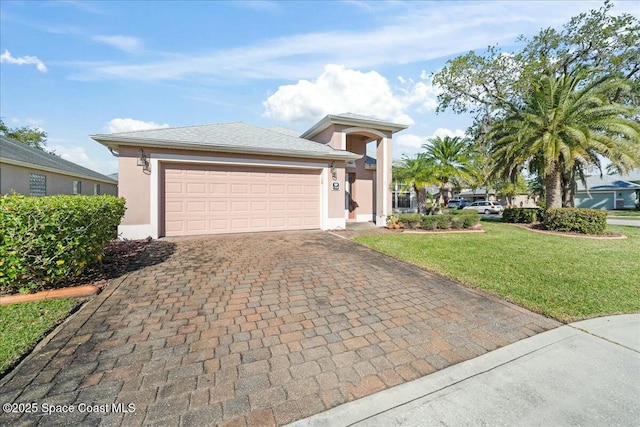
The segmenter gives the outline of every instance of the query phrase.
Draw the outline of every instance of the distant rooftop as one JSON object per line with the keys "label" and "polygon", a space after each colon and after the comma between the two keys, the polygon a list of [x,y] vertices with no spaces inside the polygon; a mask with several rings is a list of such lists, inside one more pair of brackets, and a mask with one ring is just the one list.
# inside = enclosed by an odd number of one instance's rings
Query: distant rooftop
{"label": "distant rooftop", "polygon": [[[604,175],[601,177],[598,175],[590,176],[586,178],[587,188],[590,190],[605,190],[628,189],[640,189],[640,169],[637,169],[628,174],[622,174]],[[583,191],[585,189],[581,182],[578,181],[578,190]]]}
{"label": "distant rooftop", "polygon": [[29,146],[25,144],[2,135],[0,135],[0,161],[6,163],[38,169],[89,179],[100,181],[116,185],[118,181],[89,169],[66,160],[60,157]]}

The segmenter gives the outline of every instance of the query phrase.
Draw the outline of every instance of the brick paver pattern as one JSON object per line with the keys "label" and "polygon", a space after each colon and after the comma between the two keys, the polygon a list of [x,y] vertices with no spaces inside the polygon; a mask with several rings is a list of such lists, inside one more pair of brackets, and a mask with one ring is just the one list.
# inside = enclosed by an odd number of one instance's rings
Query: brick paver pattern
{"label": "brick paver pattern", "polygon": [[174,251],[165,261],[139,269],[116,281],[66,323],[50,342],[41,347],[0,384],[0,402],[108,405],[112,403],[135,404],[135,412],[86,413],[54,414],[0,414],[0,423],[110,425],[282,425],[431,373],[559,325],[555,321],[386,256],[323,231],[215,236],[173,240]]}

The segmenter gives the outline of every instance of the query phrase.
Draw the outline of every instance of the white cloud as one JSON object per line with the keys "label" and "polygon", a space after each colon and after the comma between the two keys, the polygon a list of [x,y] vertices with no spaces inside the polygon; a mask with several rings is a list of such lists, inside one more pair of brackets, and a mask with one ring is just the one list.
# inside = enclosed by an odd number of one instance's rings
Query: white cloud
{"label": "white cloud", "polygon": [[448,136],[449,137],[464,137],[466,134],[464,130],[458,129],[453,130],[446,128],[437,128],[432,135],[427,138],[429,139],[437,137],[443,138]]}
{"label": "white cloud", "polygon": [[45,123],[44,119],[26,118],[22,119],[17,117],[12,117],[9,119],[11,123],[16,125],[33,127],[39,130],[44,130],[39,126]]}
{"label": "white cloud", "polygon": [[374,71],[364,72],[348,69],[341,65],[330,65],[325,66],[324,72],[313,81],[301,80],[297,84],[280,86],[276,92],[263,102],[265,110],[264,116],[287,122],[311,122],[319,119],[327,114],[352,113],[366,115],[385,120],[389,120],[407,124],[413,124],[413,120],[406,114],[403,101],[394,95],[386,78]]}
{"label": "white cloud", "polygon": [[114,173],[118,171],[118,163],[117,159],[107,161],[90,158],[85,149],[80,146],[73,146],[71,147],[59,145],[54,145],[49,147],[58,155],[64,159],[98,172],[106,175]]}
{"label": "white cloud", "polygon": [[393,136],[393,157],[398,159],[405,155],[411,157],[420,152],[425,151],[422,147],[423,144],[427,144],[430,139],[437,137],[443,138],[447,136],[452,137],[465,137],[465,131],[460,129],[437,128],[431,135],[408,134],[402,133]]}
{"label": "white cloud", "polygon": [[42,130],[43,129],[39,127],[44,123],[44,120],[41,119],[27,118],[24,120],[29,126],[33,126],[37,127]]}
{"label": "white cloud", "polygon": [[97,35],[92,37],[93,40],[116,48],[123,51],[128,52],[135,52],[143,48],[143,44],[140,39],[133,37],[118,35],[109,36],[103,35]]}
{"label": "white cloud", "polygon": [[404,79],[400,80],[405,86],[402,90],[404,95],[401,99],[402,103],[407,106],[417,106],[418,112],[434,111],[438,105],[437,97],[440,92],[440,90],[432,84],[431,78],[427,76],[423,78],[421,73],[421,79],[426,81],[420,81],[416,83],[413,79]]}
{"label": "white cloud", "polygon": [[31,56],[13,57],[9,51],[5,49],[4,53],[0,54],[0,63],[6,63],[18,65],[32,64],[35,65],[38,71],[45,73],[47,72],[47,67],[39,58],[35,56]]}
{"label": "white cloud", "polygon": [[225,79],[311,79],[326,63],[343,64],[349,68],[369,69],[383,65],[397,65],[423,62],[485,47],[490,44],[513,44],[519,34],[535,34],[541,27],[562,25],[570,16],[598,6],[589,2],[554,2],[554,13],[549,15],[547,2],[475,2],[402,2],[393,5],[396,9],[382,24],[370,26],[367,30],[357,29],[293,34],[278,38],[263,40],[253,44],[195,54],[179,52],[169,52],[155,61],[136,63],[87,64],[74,78],[83,79],[113,78],[151,81],[156,80],[170,80],[209,76]]}
{"label": "white cloud", "polygon": [[393,137],[392,141],[394,146],[398,146],[399,148],[403,147],[407,147],[410,149],[420,149],[427,139],[427,137],[419,135],[413,134],[404,134],[404,133]]}
{"label": "white cloud", "polygon": [[147,122],[130,118],[115,118],[108,122],[105,126],[105,130],[109,133],[113,133],[128,132],[144,130],[163,128],[167,128],[170,126],[167,124],[158,124],[152,121]]}

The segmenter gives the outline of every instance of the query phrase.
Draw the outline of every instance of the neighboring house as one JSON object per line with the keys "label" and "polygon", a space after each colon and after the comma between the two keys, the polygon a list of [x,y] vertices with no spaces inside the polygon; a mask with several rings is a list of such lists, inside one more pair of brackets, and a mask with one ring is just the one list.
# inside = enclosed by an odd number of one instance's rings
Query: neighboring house
{"label": "neighboring house", "polygon": [[[119,156],[119,195],[127,200],[127,210],[119,230],[123,238],[132,238],[304,229],[343,229],[349,221],[375,221],[378,226],[386,226],[386,217],[391,211],[391,136],[407,126],[351,114],[327,116],[301,135],[294,131],[282,128],[262,128],[239,122],[159,129],[90,136]],[[375,145],[377,164],[366,160],[367,146]]]}
{"label": "neighboring house", "polygon": [[[416,193],[413,189],[412,185],[404,183],[394,183],[392,190],[392,206],[394,211],[402,213],[418,213],[418,198]],[[440,188],[436,186],[429,186],[424,189],[428,195],[427,198],[427,204],[430,205],[431,201],[435,199],[440,190]]]}
{"label": "neighboring house", "polygon": [[87,195],[102,194],[117,195],[117,180],[108,177],[59,157],[29,146],[4,136],[0,135],[0,194],[7,194],[13,191],[19,194],[37,196],[68,194],[82,194]]}
{"label": "neighboring house", "polygon": [[475,190],[465,189],[455,195],[455,197],[464,198],[471,202],[486,200],[491,201],[496,201],[500,203],[504,206],[510,206],[531,208],[537,206],[536,199],[528,194],[519,194],[511,196],[507,196],[497,193],[493,190],[488,190],[483,187],[481,187]]}
{"label": "neighboring house", "polygon": [[582,183],[578,183],[574,198],[575,207],[584,208],[605,209],[609,210],[618,209],[634,209],[640,198],[640,170],[637,170],[628,175],[615,175],[595,176],[587,177],[586,182],[586,188]]}
{"label": "neighboring house", "polygon": [[[531,207],[537,207],[536,200],[532,197],[526,194],[517,195],[508,197],[497,194],[492,190],[487,191],[484,187],[475,190],[465,189],[458,193],[453,192],[453,198],[463,198],[471,202],[486,200],[499,202],[504,206]],[[402,213],[414,213],[418,211],[417,200],[417,196],[411,187],[396,182],[392,190],[393,210]],[[435,198],[440,190],[438,186],[426,187],[426,192],[430,194],[432,199]]]}

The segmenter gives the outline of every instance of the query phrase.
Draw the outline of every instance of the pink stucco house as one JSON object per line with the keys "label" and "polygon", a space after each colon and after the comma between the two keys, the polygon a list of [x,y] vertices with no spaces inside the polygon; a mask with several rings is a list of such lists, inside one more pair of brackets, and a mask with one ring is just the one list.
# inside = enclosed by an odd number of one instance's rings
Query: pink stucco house
{"label": "pink stucco house", "polygon": [[[304,229],[341,229],[350,221],[358,222],[373,221],[380,226],[386,225],[386,217],[391,211],[391,183],[392,135],[408,126],[352,114],[327,115],[302,135],[284,128],[261,128],[239,122],[170,128],[121,133],[91,135],[93,139],[109,148],[119,159],[119,195],[127,200],[127,210],[119,230],[123,238],[135,238]],[[375,160],[366,155],[367,147],[376,153]]]}

